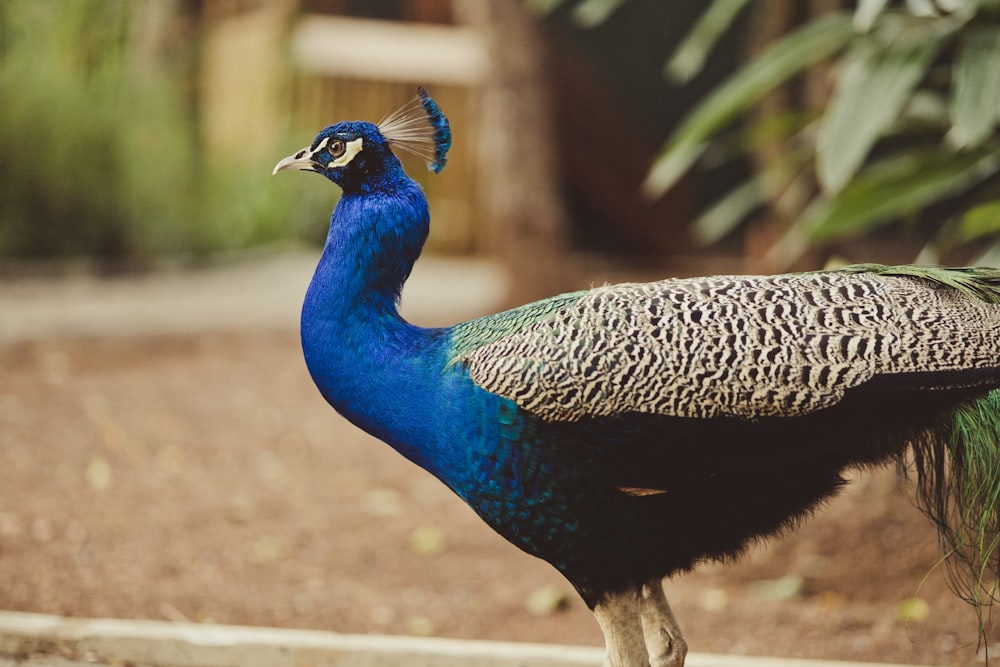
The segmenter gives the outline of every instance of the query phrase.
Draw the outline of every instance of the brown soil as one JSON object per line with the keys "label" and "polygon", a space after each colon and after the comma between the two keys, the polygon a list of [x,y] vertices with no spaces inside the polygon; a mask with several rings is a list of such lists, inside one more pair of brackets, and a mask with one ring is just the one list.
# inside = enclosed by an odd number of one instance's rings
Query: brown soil
{"label": "brown soil", "polygon": [[[440,636],[599,645],[598,627],[567,584],[545,564],[517,551],[485,527],[461,502],[429,476],[339,418],[311,387],[294,334],[243,334],[26,343],[0,347],[0,608],[86,617],[149,618],[323,629],[349,633],[435,634]],[[948,592],[942,573],[933,570],[938,557],[933,529],[897,489],[891,471],[866,475],[794,534],[760,547],[738,564],[710,566],[667,583],[667,592],[694,651],[937,664],[975,664],[978,623],[972,611]],[[542,609],[566,595],[566,605],[548,613]],[[902,608],[914,609],[915,618],[903,621]]]}

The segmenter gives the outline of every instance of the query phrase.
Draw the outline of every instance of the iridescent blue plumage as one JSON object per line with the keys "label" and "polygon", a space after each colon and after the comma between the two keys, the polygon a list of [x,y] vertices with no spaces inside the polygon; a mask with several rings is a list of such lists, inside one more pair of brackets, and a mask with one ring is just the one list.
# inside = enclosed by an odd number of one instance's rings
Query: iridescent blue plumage
{"label": "iridescent blue plumage", "polygon": [[[737,276],[606,287],[563,295],[447,328],[420,328],[403,321],[397,310],[400,293],[429,232],[429,210],[421,187],[406,175],[392,147],[418,152],[439,172],[451,141],[447,120],[424,90],[415,103],[380,123],[345,122],[326,127],[310,144],[274,167],[316,171],[343,188],[317,269],[307,292],[301,318],[302,346],[309,371],[326,400],[343,415],[446,483],[500,534],[525,551],[549,561],[571,582],[594,611],[607,641],[609,666],[680,667],[687,648],[660,587],[661,578],[706,560],[736,556],[752,541],[787,528],[843,485],[846,467],[888,462],[911,450],[918,461],[918,496],[952,549],[951,560],[969,564],[977,591],[988,565],[995,565],[1000,501],[996,493],[978,493],[1000,476],[1000,419],[993,418],[1000,384],[1000,270],[862,266],[842,271],[767,277]],[[945,458],[966,461],[948,469]]]}
{"label": "iridescent blue plumage", "polygon": [[433,138],[434,146],[434,161],[428,165],[429,169],[438,174],[444,169],[447,160],[446,155],[450,149],[452,141],[450,126],[447,118],[425,88],[421,87],[418,92],[421,104],[427,114],[428,120],[434,130]]}

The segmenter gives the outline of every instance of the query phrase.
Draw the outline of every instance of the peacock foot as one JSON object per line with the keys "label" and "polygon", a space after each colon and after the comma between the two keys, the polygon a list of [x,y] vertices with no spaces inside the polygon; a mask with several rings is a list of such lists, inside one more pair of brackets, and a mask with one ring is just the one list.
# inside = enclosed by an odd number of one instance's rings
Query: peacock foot
{"label": "peacock foot", "polygon": [[652,580],[638,588],[608,595],[593,609],[605,638],[607,652],[603,667],[683,667],[687,652],[687,645],[666,598],[660,580]]}
{"label": "peacock foot", "polygon": [[658,579],[643,584],[641,591],[641,617],[643,633],[649,661],[650,667],[683,667],[687,651],[687,644],[682,634],[679,624],[674,616],[663,591],[662,584]]}

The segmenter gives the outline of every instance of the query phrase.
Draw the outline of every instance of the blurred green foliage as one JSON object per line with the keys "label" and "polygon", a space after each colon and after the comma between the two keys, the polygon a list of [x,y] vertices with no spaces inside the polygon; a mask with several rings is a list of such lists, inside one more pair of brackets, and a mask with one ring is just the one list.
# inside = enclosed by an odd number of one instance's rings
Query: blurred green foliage
{"label": "blurred green foliage", "polygon": [[[668,140],[645,182],[648,190],[657,194],[674,185],[689,168],[708,154],[711,147],[729,142],[729,158],[756,153],[759,170],[693,224],[694,237],[706,245],[728,234],[758,208],[777,209],[776,202],[785,199],[783,218],[791,220],[767,256],[778,270],[791,266],[807,251],[835,241],[861,237],[892,225],[913,227],[920,222],[927,241],[917,260],[936,263],[966,244],[994,242],[976,261],[996,262],[1000,255],[995,216],[1000,202],[1000,138],[995,131],[1000,120],[1000,3],[996,0],[926,0],[922,2],[859,1],[850,9],[815,16],[780,38],[718,86],[695,107]],[[812,69],[815,76],[831,75],[832,91],[820,108],[787,108],[784,115],[753,113],[762,97],[783,86],[793,86]],[[706,53],[716,45],[721,29],[699,30],[697,25],[664,69],[669,78],[683,83],[696,75]],[[716,15],[731,22],[748,0],[713,0],[702,23]],[[790,191],[801,204],[789,207]],[[768,11],[768,5],[753,3],[756,11]],[[732,133],[732,120],[743,119]]]}
{"label": "blurred green foliage", "polygon": [[296,226],[290,221],[324,221],[331,204],[332,189],[304,187],[308,179],[270,179],[271,163],[206,155],[199,138],[197,91],[198,17],[178,14],[180,3],[120,0],[5,0],[0,5],[0,197],[0,258],[26,259],[87,256],[111,266],[147,266],[164,257],[194,259],[208,254],[295,238],[321,239],[325,229]]}
{"label": "blurred green foliage", "polygon": [[[1000,0],[843,0],[833,3],[804,3],[793,0],[710,0],[662,68],[665,79],[674,86],[693,84],[703,74],[710,54],[731,41],[734,27],[749,44],[746,61],[704,94],[672,131],[650,169],[643,187],[650,196],[660,196],[694,170],[708,176],[723,165],[748,164],[751,172],[704,211],[690,226],[695,245],[705,247],[747,227],[746,222],[761,223],[749,247],[755,255],[767,244],[765,260],[768,270],[780,270],[834,256],[856,239],[906,239],[907,251],[919,243],[915,259],[922,263],[965,261],[1000,264],[1000,33]],[[611,19],[624,0],[527,0],[528,4],[550,12],[564,4],[578,25],[586,27]]]}

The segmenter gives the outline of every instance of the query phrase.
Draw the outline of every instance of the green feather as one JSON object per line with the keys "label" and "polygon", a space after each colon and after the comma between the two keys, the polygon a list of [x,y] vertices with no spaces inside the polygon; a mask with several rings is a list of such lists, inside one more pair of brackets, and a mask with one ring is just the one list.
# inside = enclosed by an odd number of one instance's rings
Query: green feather
{"label": "green feather", "polygon": [[958,595],[975,606],[978,612],[998,599],[996,584],[1000,562],[1000,390],[991,390],[951,411],[931,429],[913,438],[911,451],[916,503],[931,519],[937,527],[951,586]]}
{"label": "green feather", "polygon": [[[1000,390],[992,390],[960,406],[946,415],[937,425],[912,439],[911,455],[916,473],[916,503],[937,526],[950,585],[959,596],[974,606],[982,624],[982,610],[998,600],[997,580],[1000,575]],[[907,276],[927,280],[991,304],[1000,304],[1000,270],[985,267],[890,266],[868,264],[845,267],[841,271],[896,276]]]}
{"label": "green feather", "polygon": [[838,271],[850,273],[874,273],[878,275],[899,276],[906,276],[924,279],[959,291],[969,296],[994,304],[1000,304],[1000,269],[981,267],[967,267],[957,268],[911,265],[889,266],[877,264],[857,264],[837,269]]}
{"label": "green feather", "polygon": [[576,301],[588,293],[584,290],[563,294],[527,304],[510,310],[461,323],[451,329],[451,352],[449,366],[459,362],[462,356],[479,347],[489,344],[518,331],[550,316],[560,309]]}

